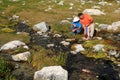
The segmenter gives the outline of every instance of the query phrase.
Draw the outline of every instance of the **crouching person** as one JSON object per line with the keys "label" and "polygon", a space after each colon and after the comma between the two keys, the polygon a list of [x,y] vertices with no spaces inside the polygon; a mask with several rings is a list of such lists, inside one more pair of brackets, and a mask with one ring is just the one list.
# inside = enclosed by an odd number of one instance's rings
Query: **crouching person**
{"label": "crouching person", "polygon": [[72,21],[71,26],[72,34],[77,34],[75,33],[79,34],[82,33],[83,28],[82,30],[82,24],[80,22],[79,17],[74,17],[73,22]]}
{"label": "crouching person", "polygon": [[93,38],[94,32],[94,22],[93,18],[89,15],[87,14],[79,13],[78,16],[82,25],[84,29],[84,33],[85,37],[86,40],[91,39]]}

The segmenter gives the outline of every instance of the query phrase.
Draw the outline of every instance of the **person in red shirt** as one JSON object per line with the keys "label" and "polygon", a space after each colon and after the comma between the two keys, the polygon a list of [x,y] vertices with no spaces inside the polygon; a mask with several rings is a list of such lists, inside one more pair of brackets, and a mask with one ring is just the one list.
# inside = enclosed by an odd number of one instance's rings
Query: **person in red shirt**
{"label": "person in red shirt", "polygon": [[93,18],[89,15],[87,14],[79,13],[78,16],[82,25],[83,26],[85,39],[87,40],[91,38],[93,38],[94,30],[94,22]]}

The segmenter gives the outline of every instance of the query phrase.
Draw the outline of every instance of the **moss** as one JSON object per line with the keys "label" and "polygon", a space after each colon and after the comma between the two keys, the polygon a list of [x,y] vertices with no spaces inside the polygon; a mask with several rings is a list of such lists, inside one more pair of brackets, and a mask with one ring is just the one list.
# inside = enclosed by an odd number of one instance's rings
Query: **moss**
{"label": "moss", "polygon": [[2,28],[0,31],[3,32],[10,33],[15,32],[15,30],[8,28]]}

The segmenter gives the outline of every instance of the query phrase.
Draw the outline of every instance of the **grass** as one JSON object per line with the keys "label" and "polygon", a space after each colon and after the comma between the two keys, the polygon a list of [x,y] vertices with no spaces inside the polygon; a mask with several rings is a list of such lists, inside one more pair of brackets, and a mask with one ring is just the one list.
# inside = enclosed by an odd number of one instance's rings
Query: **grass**
{"label": "grass", "polygon": [[34,49],[38,51],[36,51],[32,50],[31,53],[32,51],[32,55],[30,59],[32,60],[29,60],[32,64],[35,69],[39,70],[45,66],[50,66],[59,65],[64,66],[66,58],[67,58],[67,53],[61,53],[63,52],[55,53],[53,51],[44,49],[43,47],[37,46],[33,46]]}
{"label": "grass", "polygon": [[5,61],[4,58],[0,57],[0,79],[4,78],[2,79],[7,80],[14,80],[14,76],[10,74],[12,73],[9,72],[11,72],[11,68],[9,64],[7,64],[9,63]]}
{"label": "grass", "polygon": [[29,37],[30,36],[21,34],[9,33],[0,33],[0,46],[1,46],[6,43],[13,40],[19,40],[24,42],[27,43],[29,42]]}

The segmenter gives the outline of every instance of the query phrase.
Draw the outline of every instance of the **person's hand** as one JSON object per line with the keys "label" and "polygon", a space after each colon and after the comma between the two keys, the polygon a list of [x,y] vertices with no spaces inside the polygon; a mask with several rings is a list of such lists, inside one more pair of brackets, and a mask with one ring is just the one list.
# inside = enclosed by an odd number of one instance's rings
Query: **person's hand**
{"label": "person's hand", "polygon": [[75,32],[76,30],[77,29],[73,29],[72,32]]}
{"label": "person's hand", "polygon": [[76,27],[75,23],[74,25],[73,23],[73,27]]}
{"label": "person's hand", "polygon": [[84,28],[85,26],[83,23],[82,27]]}

